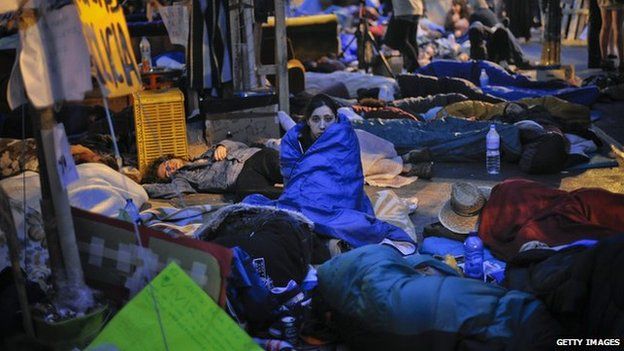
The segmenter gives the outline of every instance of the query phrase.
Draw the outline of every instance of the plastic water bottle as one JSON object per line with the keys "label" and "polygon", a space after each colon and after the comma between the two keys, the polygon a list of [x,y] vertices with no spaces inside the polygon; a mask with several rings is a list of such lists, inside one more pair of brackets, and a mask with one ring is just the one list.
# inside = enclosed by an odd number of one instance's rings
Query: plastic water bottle
{"label": "plastic water bottle", "polygon": [[146,37],[142,37],[141,41],[140,41],[141,63],[142,63],[141,70],[143,72],[148,72],[152,70],[151,47],[149,40]]}
{"label": "plastic water bottle", "polygon": [[487,74],[485,69],[481,69],[480,78],[479,76],[480,86],[482,88],[489,85],[489,77]]}
{"label": "plastic water bottle", "polygon": [[486,136],[486,167],[488,174],[496,175],[500,173],[500,137],[496,130],[495,124],[491,124],[490,129]]}
{"label": "plastic water bottle", "polygon": [[390,88],[390,87],[384,85],[380,87],[378,95],[378,99],[382,101],[389,102],[395,100],[394,94]]}
{"label": "plastic water bottle", "polygon": [[483,261],[484,257],[483,244],[481,240],[478,236],[476,231],[471,231],[468,237],[464,243],[464,255],[465,259],[464,268],[464,274],[466,277],[483,280]]}

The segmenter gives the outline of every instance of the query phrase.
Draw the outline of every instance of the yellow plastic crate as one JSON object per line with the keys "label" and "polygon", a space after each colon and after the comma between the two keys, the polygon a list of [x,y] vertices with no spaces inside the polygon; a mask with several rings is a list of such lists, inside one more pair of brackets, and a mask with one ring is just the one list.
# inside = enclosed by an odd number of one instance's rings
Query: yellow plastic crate
{"label": "yellow plastic crate", "polygon": [[181,91],[176,88],[163,90],[151,90],[138,92],[133,94],[135,124],[139,171],[143,176],[149,164],[155,159],[162,156],[171,154],[185,159],[188,155],[188,147],[184,103],[184,97]]}

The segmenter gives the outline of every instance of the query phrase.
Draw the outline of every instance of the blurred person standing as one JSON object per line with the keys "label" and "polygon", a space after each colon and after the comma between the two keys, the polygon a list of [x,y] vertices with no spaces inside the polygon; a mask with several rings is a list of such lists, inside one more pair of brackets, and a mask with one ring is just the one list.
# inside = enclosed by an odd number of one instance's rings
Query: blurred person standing
{"label": "blurred person standing", "polygon": [[409,73],[419,68],[418,59],[418,55],[417,32],[419,20],[423,13],[424,8],[422,0],[392,0],[393,13],[389,23],[385,38],[384,39],[385,44],[401,52],[404,62],[404,67]]}
{"label": "blurred person standing", "polygon": [[608,70],[614,69],[614,65],[609,56],[609,44],[613,43],[617,47],[617,51],[619,60],[619,71],[624,74],[624,42],[622,34],[622,27],[624,8],[624,0],[598,0],[598,5],[600,8],[601,18],[602,22],[600,34],[600,49],[602,60],[601,65],[603,69]]}

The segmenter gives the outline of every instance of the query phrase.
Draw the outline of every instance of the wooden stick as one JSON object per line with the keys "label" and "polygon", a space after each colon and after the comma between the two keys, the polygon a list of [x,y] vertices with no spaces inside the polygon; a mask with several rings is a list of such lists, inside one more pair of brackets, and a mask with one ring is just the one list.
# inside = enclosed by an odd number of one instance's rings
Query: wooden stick
{"label": "wooden stick", "polygon": [[[1,186],[0,189],[0,230],[5,233],[9,250],[10,259],[15,283],[16,287],[18,300],[22,311],[22,321],[24,329],[28,337],[33,338],[35,337],[26,289],[25,280],[21,270],[20,259],[20,247],[17,232],[13,218],[8,195]],[[24,213],[24,221],[25,219],[26,213]]]}

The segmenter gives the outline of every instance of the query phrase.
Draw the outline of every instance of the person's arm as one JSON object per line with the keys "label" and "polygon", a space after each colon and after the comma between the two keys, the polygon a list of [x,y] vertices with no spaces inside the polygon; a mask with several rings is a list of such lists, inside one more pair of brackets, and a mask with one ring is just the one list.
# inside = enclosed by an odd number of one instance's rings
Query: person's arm
{"label": "person's arm", "polygon": [[226,139],[224,139],[217,144],[217,147],[221,146],[225,147],[228,153],[236,150],[248,148],[249,147],[245,144],[241,142],[234,141]]}
{"label": "person's arm", "polygon": [[143,188],[145,189],[148,194],[149,198],[155,198],[168,199],[173,198],[179,194],[189,194],[197,192],[190,184],[186,179],[182,178],[174,178],[171,183],[165,183],[143,184]]}

